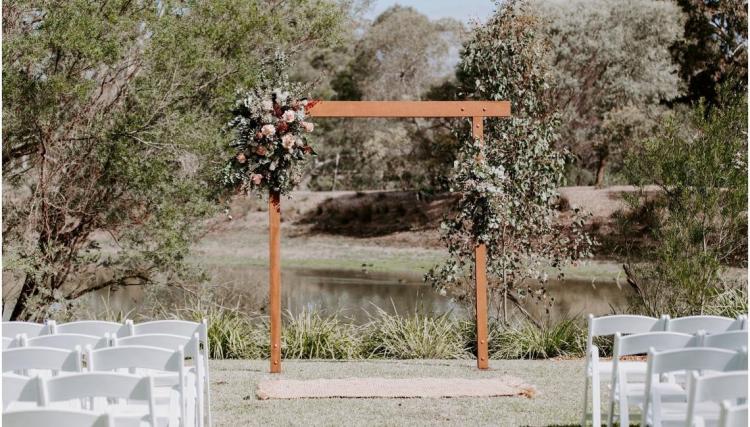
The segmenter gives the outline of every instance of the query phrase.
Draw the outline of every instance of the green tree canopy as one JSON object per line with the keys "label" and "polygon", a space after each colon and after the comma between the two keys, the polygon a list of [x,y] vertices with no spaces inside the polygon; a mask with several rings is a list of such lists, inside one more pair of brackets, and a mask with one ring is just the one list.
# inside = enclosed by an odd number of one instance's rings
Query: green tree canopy
{"label": "green tree canopy", "polygon": [[314,45],[335,43],[342,16],[337,4],[323,0],[267,1],[263,0],[173,1],[146,2],[34,1],[17,1],[3,4],[3,160],[3,247],[6,258],[5,267],[21,285],[10,319],[45,317],[49,308],[104,286],[180,282],[191,271],[184,261],[199,218],[211,211],[215,171],[223,156],[227,137],[219,132],[229,116],[234,91],[253,84],[264,60],[280,48],[296,54]]}

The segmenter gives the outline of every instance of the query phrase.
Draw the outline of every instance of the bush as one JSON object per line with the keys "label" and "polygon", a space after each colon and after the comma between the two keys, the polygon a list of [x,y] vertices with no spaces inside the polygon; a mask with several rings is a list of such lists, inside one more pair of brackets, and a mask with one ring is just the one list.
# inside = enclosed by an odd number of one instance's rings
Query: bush
{"label": "bush", "polygon": [[449,314],[433,317],[416,312],[413,316],[403,317],[397,314],[392,315],[378,308],[378,314],[366,326],[361,349],[363,357],[376,357],[400,359],[450,359],[465,358],[469,355],[466,348],[459,322],[451,319]]}
{"label": "bush", "polygon": [[539,359],[566,356],[582,356],[585,350],[585,331],[576,321],[568,319],[554,324],[550,324],[540,327],[529,321],[524,321],[512,326],[502,326],[491,334],[490,347],[490,357],[496,359]]}
{"label": "bush", "polygon": [[358,357],[359,335],[358,327],[342,321],[339,316],[335,314],[325,317],[316,312],[304,310],[297,315],[287,313],[286,320],[282,333],[282,353],[284,358],[303,359],[349,359]]}

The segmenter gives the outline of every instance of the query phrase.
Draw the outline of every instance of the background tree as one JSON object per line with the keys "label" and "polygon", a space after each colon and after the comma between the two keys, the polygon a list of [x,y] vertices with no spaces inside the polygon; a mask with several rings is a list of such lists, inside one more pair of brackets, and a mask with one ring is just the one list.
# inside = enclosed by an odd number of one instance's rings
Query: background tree
{"label": "background tree", "polygon": [[748,5],[747,0],[675,0],[687,17],[685,21],[683,38],[677,41],[672,47],[673,58],[680,66],[680,76],[686,84],[687,91],[680,101],[696,102],[702,98],[709,104],[717,102],[718,88],[731,82],[734,90],[744,93],[747,89],[747,58],[748,23],[747,19]]}
{"label": "background tree", "polygon": [[10,1],[3,4],[3,95],[3,215],[4,266],[20,284],[10,319],[38,319],[52,315],[49,309],[63,307],[72,299],[102,287],[155,283],[178,284],[187,277],[197,280],[185,260],[199,219],[211,211],[212,184],[226,144],[219,130],[227,120],[235,89],[252,85],[264,60],[282,47],[294,53],[316,44],[334,43],[341,20],[340,7],[329,1],[270,1],[223,0],[179,2]]}
{"label": "background tree", "polygon": [[710,313],[735,315],[747,312],[747,289],[745,281],[734,283],[726,277],[726,265],[738,265],[747,269],[747,199],[748,195],[747,164],[747,94],[733,92],[731,83],[725,87],[718,100],[725,108],[713,108],[708,111],[705,104],[699,104],[687,115],[671,115],[664,119],[657,134],[636,146],[628,157],[627,170],[632,181],[642,185],[656,184],[660,191],[643,193],[629,201],[636,212],[649,211],[651,220],[648,229],[656,244],[649,256],[649,262],[625,266],[629,281],[637,290],[633,308],[649,314],[668,314],[679,316]]}
{"label": "background tree", "polygon": [[477,28],[464,46],[458,70],[458,83],[466,99],[509,100],[513,108],[511,119],[486,119],[484,148],[471,141],[469,126],[456,130],[464,142],[460,146],[452,181],[452,190],[460,194],[457,217],[443,222],[444,237],[450,253],[449,261],[427,274],[427,280],[440,290],[449,290],[460,298],[471,301],[473,297],[473,268],[474,248],[479,243],[487,244],[487,269],[492,303],[504,320],[508,320],[508,300],[520,307],[522,298],[535,296],[548,303],[543,289],[532,289],[531,282],[536,281],[545,284],[549,271],[558,272],[566,263],[587,256],[591,242],[581,229],[582,219],[575,217],[570,226],[562,226],[555,208],[557,190],[563,179],[565,153],[556,149],[558,119],[545,101],[546,81],[550,69],[544,58],[550,48],[540,31],[540,21],[530,13],[527,3],[520,1],[500,2],[496,12],[485,25]]}
{"label": "background tree", "polygon": [[[447,19],[432,21],[412,8],[392,6],[363,28],[352,47],[349,58],[331,80],[329,98],[344,100],[420,100],[432,86],[443,82],[451,76],[453,63],[463,35],[463,26],[455,20]],[[422,120],[408,120],[400,121],[371,119],[367,120],[335,120],[319,121],[319,162],[310,183],[311,188],[326,190],[337,188],[364,189],[400,189],[432,186],[440,173],[433,168],[435,130],[445,130],[439,123]]]}
{"label": "background tree", "polygon": [[673,63],[669,47],[679,40],[682,29],[682,15],[678,7],[669,1],[639,0],[625,2],[617,0],[572,0],[568,1],[534,1],[534,13],[544,21],[544,35],[549,38],[552,49],[549,57],[551,69],[550,88],[544,95],[561,114],[561,143],[570,147],[577,156],[581,168],[592,171],[593,180],[584,176],[572,177],[575,183],[581,185],[593,183],[598,186],[605,184],[605,170],[612,163],[616,172],[620,168],[623,148],[635,137],[647,135],[662,109],[659,105],[680,95],[681,91],[677,65]]}

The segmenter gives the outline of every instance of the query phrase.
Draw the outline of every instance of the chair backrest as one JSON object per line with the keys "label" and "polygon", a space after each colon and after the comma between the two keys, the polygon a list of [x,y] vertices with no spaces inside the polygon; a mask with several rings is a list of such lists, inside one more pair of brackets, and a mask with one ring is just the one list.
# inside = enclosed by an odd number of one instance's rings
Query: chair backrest
{"label": "chair backrest", "polygon": [[686,333],[695,333],[701,330],[709,334],[724,332],[733,329],[741,329],[742,321],[726,317],[716,316],[701,315],[697,316],[689,316],[667,320],[667,331]]}
{"label": "chair backrest", "polygon": [[169,372],[178,372],[182,374],[184,369],[184,352],[182,346],[175,350],[168,350],[159,348],[144,346],[133,346],[125,346],[97,349],[87,348],[86,353],[90,371],[111,371],[125,369],[145,369]]}
{"label": "chair backrest", "polygon": [[593,338],[601,336],[611,336],[618,332],[624,335],[649,332],[665,331],[665,319],[659,319],[652,317],[636,315],[614,315],[595,317],[589,313],[588,323],[587,350],[593,345]]}
{"label": "chair backrest", "polygon": [[40,408],[27,410],[9,411],[2,414],[2,423],[4,427],[52,427],[65,426],[88,427],[114,427],[114,424],[109,414],[100,414],[89,412],[48,408]]}
{"label": "chair backrest", "polygon": [[[46,406],[50,403],[68,401],[87,398],[98,398],[123,399],[147,402],[151,424],[155,426],[155,404],[153,392],[153,378],[149,376],[143,376],[105,372],[89,372],[80,374],[61,376],[43,381],[42,404]],[[93,405],[90,409],[97,410]]]}
{"label": "chair backrest", "polygon": [[2,333],[3,337],[12,338],[16,338],[17,335],[21,334],[25,334],[29,337],[32,337],[49,334],[49,329],[48,325],[39,323],[18,321],[11,321],[7,322],[2,322]]}
{"label": "chair backrest", "polygon": [[205,345],[208,339],[207,322],[205,319],[201,322],[195,322],[180,320],[162,320],[150,321],[136,324],[130,320],[125,322],[129,330],[129,335],[158,334],[164,334],[191,337],[198,332],[201,344]]}
{"label": "chair backrest", "polygon": [[722,402],[718,427],[748,427],[748,405],[746,404],[733,406],[730,402]]}
{"label": "chair backrest", "polygon": [[703,339],[703,346],[706,347],[720,348],[732,350],[737,350],[748,346],[748,332],[743,330],[737,330],[735,331],[731,331],[713,334],[705,335]]}
{"label": "chair backrest", "polygon": [[76,321],[63,324],[53,324],[51,329],[53,334],[78,334],[89,335],[99,337],[104,337],[106,333],[114,337],[115,336],[124,336],[128,335],[128,329],[125,324],[106,321],[87,320],[85,321]]}
{"label": "chair backrest", "polygon": [[747,370],[747,349],[745,348],[739,351],[713,348],[700,347],[698,348],[687,348],[661,351],[661,352],[651,349],[648,356],[647,363],[647,375],[654,375],[686,370],[708,370],[721,372],[725,372],[739,370]]}
{"label": "chair backrest", "polygon": [[693,426],[695,421],[697,405],[703,402],[714,402],[718,403],[725,400],[732,399],[736,403],[738,399],[746,399],[748,395],[748,375],[747,371],[739,371],[735,372],[728,372],[701,376],[696,372],[692,372],[688,388],[688,397],[687,426]]}
{"label": "chair backrest", "polygon": [[2,372],[8,372],[12,371],[19,372],[30,370],[42,370],[70,372],[81,372],[82,368],[81,353],[80,349],[69,350],[41,347],[20,347],[6,350],[2,352]]}
{"label": "chair backrest", "polygon": [[13,338],[3,337],[3,350],[23,346],[22,340],[24,336],[25,338],[25,334],[21,334]]}
{"label": "chair backrest", "polygon": [[199,351],[199,337],[198,333],[194,333],[192,337],[176,335],[155,333],[151,334],[136,335],[120,338],[115,338],[112,345],[116,347],[127,346],[143,346],[154,347],[174,351],[181,347],[184,349],[184,357],[197,358]]}
{"label": "chair backrest", "polygon": [[45,347],[72,350],[77,347],[84,348],[91,346],[94,348],[103,348],[108,346],[108,341],[107,337],[99,337],[91,335],[75,334],[63,333],[65,334],[59,334],[40,336],[23,340],[22,346],[31,347]]}
{"label": "chair backrest", "polygon": [[24,402],[38,404],[41,402],[41,386],[40,388],[41,377],[36,377],[32,378],[11,374],[3,374],[2,385],[3,410],[6,410],[11,403],[18,402]]}
{"label": "chair backrest", "polygon": [[624,336],[617,332],[615,337],[613,353],[613,357],[617,357],[640,354],[647,354],[650,348],[659,351],[700,346],[700,337],[687,334],[670,332],[656,332],[640,333]]}

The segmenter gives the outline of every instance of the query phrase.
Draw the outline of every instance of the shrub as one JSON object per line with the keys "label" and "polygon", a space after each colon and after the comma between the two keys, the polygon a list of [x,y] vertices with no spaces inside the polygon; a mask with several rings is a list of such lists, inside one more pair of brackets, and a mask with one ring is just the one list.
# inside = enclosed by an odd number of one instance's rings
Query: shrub
{"label": "shrub", "polygon": [[379,308],[378,313],[366,326],[361,349],[363,357],[377,357],[401,359],[448,359],[465,358],[468,354],[458,321],[452,320],[449,313],[434,317],[416,312],[413,316],[403,317],[397,314],[390,314]]}
{"label": "shrub", "polygon": [[288,312],[286,317],[287,321],[282,330],[282,353],[284,358],[305,359],[348,359],[360,357],[357,353],[359,342],[359,332],[357,326],[342,321],[339,315],[335,314],[324,317],[317,312],[304,310],[296,316]]}
{"label": "shrub", "polygon": [[529,321],[524,321],[512,326],[505,326],[493,332],[490,343],[490,357],[497,359],[538,359],[565,356],[581,356],[585,349],[585,333],[578,323],[568,318],[555,324],[548,324],[540,327]]}

